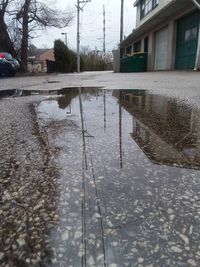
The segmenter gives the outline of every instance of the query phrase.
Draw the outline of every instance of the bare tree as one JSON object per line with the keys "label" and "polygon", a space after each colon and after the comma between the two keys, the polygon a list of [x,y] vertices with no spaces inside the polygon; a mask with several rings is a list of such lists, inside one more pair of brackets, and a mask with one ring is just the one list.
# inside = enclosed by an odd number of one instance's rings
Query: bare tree
{"label": "bare tree", "polygon": [[30,39],[31,37],[31,32],[32,32],[39,28],[53,27],[60,28],[66,27],[72,20],[73,18],[72,14],[68,12],[65,12],[51,8],[44,3],[37,0],[24,0],[24,2],[16,16],[17,21],[21,24],[21,31],[22,35],[21,46],[21,59],[24,65],[24,67],[27,67],[28,44],[29,37]]}
{"label": "bare tree", "polygon": [[[61,28],[65,27],[72,21],[73,17],[72,12],[62,11],[55,8],[55,5],[48,0],[48,6],[44,1],[46,0],[0,0],[0,50],[4,50],[16,55],[16,51],[15,48],[19,49],[19,42],[20,44],[20,51],[22,66],[25,71],[27,67],[28,46],[30,38],[34,38],[35,34],[38,29],[44,29],[47,27],[52,27]],[[54,7],[53,9],[50,6]]]}
{"label": "bare tree", "polygon": [[13,43],[8,32],[8,28],[6,23],[5,20],[6,16],[9,12],[9,8],[13,0],[0,0],[0,50],[7,51],[15,55],[15,51]]}

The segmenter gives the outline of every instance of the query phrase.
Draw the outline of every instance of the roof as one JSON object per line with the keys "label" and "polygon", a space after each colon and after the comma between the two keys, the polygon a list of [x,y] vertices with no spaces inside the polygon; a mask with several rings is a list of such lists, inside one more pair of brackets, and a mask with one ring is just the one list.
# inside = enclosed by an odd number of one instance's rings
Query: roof
{"label": "roof", "polygon": [[[122,41],[121,46],[124,47],[130,44],[133,40],[137,41],[137,39],[141,38],[142,35],[146,34],[151,30],[161,24],[166,22],[171,19],[171,17],[183,10],[193,7],[195,8],[194,4],[190,1],[186,0],[172,0],[164,7],[160,10],[153,16],[151,17],[139,27],[132,32],[126,39]],[[135,4],[140,1],[141,0],[136,0]]]}
{"label": "roof", "polygon": [[48,49],[50,50],[46,51],[38,56],[38,60],[43,61],[48,60],[55,61],[54,52],[54,50],[52,49]]}

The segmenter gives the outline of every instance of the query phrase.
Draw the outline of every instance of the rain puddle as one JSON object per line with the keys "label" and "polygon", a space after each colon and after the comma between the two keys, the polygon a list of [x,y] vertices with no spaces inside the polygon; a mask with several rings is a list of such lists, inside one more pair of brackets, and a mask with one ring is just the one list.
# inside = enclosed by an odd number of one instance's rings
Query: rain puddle
{"label": "rain puddle", "polygon": [[47,131],[49,144],[58,150],[54,161],[58,170],[57,189],[59,196],[57,207],[59,215],[59,226],[51,232],[51,247],[52,253],[49,257],[49,266],[107,266],[111,267],[148,266],[199,266],[200,262],[199,246],[200,232],[200,189],[199,180],[200,154],[200,141],[199,137],[200,125],[199,117],[200,111],[178,100],[154,94],[144,90],[106,90],[91,88],[73,88],[57,91],[58,96],[46,99],[39,103],[36,108],[39,124]]}
{"label": "rain puddle", "polygon": [[26,267],[87,267],[181,267],[200,266],[200,185],[199,181],[200,155],[200,110],[180,100],[159,95],[146,90],[105,90],[98,88],[68,88],[57,91],[31,91],[13,90],[0,92],[1,103],[1,149],[2,155],[0,165],[0,231],[1,235],[0,250],[0,266],[5,267],[21,266]]}
{"label": "rain puddle", "polygon": [[[200,126],[199,115],[200,111],[186,104],[175,99],[164,96],[149,93],[149,91],[141,90],[118,90],[108,91],[100,89],[90,88],[81,88],[81,96],[78,88],[72,88],[52,92],[53,95],[57,94],[59,98],[53,98],[42,101],[38,107],[39,118],[48,121],[60,121],[64,120],[73,121],[81,127],[80,112],[80,99],[85,106],[82,111],[83,119],[90,126],[89,131],[96,132],[100,132],[100,136],[106,132],[108,137],[109,130],[116,126],[115,140],[118,136],[120,152],[119,158],[122,160],[122,147],[124,144],[124,153],[126,150],[126,143],[122,143],[123,136],[122,131],[126,132],[125,136],[139,146],[151,162],[163,165],[168,165],[189,168],[200,168],[200,152],[198,132]],[[37,93],[35,92],[21,91],[23,95]],[[36,92],[39,94],[45,94],[40,92]],[[44,92],[49,96],[49,92]],[[120,166],[124,164],[120,161]]]}

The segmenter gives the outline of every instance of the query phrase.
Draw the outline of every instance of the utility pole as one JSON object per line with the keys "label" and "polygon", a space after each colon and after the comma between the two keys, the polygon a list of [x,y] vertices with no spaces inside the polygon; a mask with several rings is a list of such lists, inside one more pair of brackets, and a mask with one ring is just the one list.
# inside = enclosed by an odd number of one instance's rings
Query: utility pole
{"label": "utility pole", "polygon": [[121,0],[121,15],[120,30],[120,45],[123,40],[123,32],[124,18],[124,0]]}
{"label": "utility pole", "polygon": [[77,0],[77,7],[76,5],[77,9],[77,71],[79,74],[80,70],[80,10],[84,11],[83,10],[84,6],[89,2],[91,2],[91,0],[82,0],[84,1]]}
{"label": "utility pole", "polygon": [[79,74],[80,70],[80,2],[81,1],[77,0],[77,71]]}
{"label": "utility pole", "polygon": [[[119,141],[120,159],[120,164],[121,170],[123,167],[123,163],[122,146],[122,108],[121,104],[122,96],[122,91],[120,91],[119,94]],[[124,13],[124,0],[121,0],[121,13],[120,30],[120,37],[119,54],[119,71],[120,69],[120,58],[122,58],[122,53],[121,44],[123,40],[123,35]]]}
{"label": "utility pole", "polygon": [[103,5],[103,50],[104,56],[105,58],[106,48],[105,40],[106,34],[106,26],[105,11],[105,5]]}

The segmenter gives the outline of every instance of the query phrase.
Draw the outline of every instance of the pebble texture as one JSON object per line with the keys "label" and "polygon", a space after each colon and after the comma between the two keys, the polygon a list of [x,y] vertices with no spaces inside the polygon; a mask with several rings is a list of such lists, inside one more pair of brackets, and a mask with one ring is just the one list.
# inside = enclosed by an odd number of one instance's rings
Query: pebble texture
{"label": "pebble texture", "polygon": [[4,267],[33,266],[39,266],[39,263],[43,262],[44,266],[53,252],[53,248],[50,243],[52,230],[57,228],[59,217],[57,213],[57,207],[58,193],[56,189],[56,169],[53,163],[53,155],[51,150],[48,145],[44,130],[39,128],[32,100],[37,101],[37,97],[34,98],[17,98],[0,100],[0,118],[1,124],[0,137],[1,141],[0,152],[0,247],[0,266]]}

